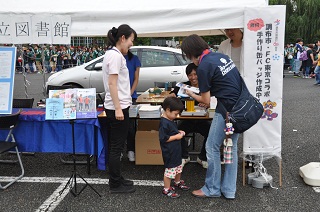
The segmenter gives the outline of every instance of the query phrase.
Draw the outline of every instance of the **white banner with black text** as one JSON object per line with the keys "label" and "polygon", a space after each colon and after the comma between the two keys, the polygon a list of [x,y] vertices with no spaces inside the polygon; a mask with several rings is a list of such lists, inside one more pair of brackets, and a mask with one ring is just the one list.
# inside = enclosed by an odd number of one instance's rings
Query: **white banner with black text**
{"label": "white banner with black text", "polygon": [[244,133],[243,138],[243,151],[244,155],[277,156],[281,158],[281,140],[282,122],[283,78],[284,42],[285,20],[285,6],[269,6],[271,7],[251,8],[246,8],[244,15],[244,54],[244,62],[243,60],[244,73],[243,77],[251,93],[260,100],[264,107],[264,112],[257,124]]}
{"label": "white banner with black text", "polygon": [[0,15],[0,43],[3,44],[64,44],[66,45],[71,43],[71,16],[67,15],[52,15],[48,14],[38,15],[18,15],[14,14],[6,15]]}

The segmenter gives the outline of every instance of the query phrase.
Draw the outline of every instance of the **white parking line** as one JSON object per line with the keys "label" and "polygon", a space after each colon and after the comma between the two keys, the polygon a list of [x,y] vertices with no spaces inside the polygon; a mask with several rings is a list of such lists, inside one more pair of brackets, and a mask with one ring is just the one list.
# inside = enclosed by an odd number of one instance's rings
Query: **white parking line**
{"label": "white parking line", "polygon": [[[68,181],[68,178],[54,177],[24,177],[17,181],[20,182],[38,183],[63,183]],[[16,177],[0,177],[0,182],[8,182],[14,179]]]}
{"label": "white parking line", "polygon": [[313,190],[318,193],[320,193],[320,187],[313,187]]}
{"label": "white parking line", "polygon": [[[69,178],[53,177],[24,177],[21,179],[17,181],[19,182],[30,183],[59,183],[61,184],[52,194],[36,211],[37,212],[45,212],[43,211],[49,212],[53,211],[65,197],[73,187],[73,185],[67,185],[69,186],[65,189],[64,189],[66,185],[68,182]],[[138,180],[133,180],[135,185],[140,186],[163,186],[163,181]],[[95,178],[86,178],[88,179],[84,179],[90,184],[108,184],[109,180],[107,179]],[[0,177],[0,182],[8,182],[14,179],[14,177]],[[81,178],[77,178],[77,183],[85,183]]]}
{"label": "white parking line", "polygon": [[67,182],[63,183],[52,193],[52,195],[35,211],[38,212],[50,212],[54,210],[64,198],[69,192],[69,188],[64,189],[67,183]]}
{"label": "white parking line", "polygon": [[[19,182],[38,183],[66,183],[69,179],[70,178],[52,177],[24,177],[21,179],[17,181]],[[133,180],[135,185],[140,186],[163,186],[163,181],[140,180]],[[109,182],[109,180],[107,179],[95,178],[87,178],[85,179],[88,183],[93,184],[108,184]],[[13,177],[0,177],[0,182],[6,182],[10,181],[15,178]],[[77,183],[85,183],[81,178],[77,178]]]}

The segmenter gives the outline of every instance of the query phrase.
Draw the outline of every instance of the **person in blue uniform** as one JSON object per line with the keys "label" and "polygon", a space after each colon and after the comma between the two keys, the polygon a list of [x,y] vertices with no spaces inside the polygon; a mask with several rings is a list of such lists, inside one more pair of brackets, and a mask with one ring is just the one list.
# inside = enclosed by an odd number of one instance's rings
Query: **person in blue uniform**
{"label": "person in blue uniform", "polygon": [[[136,105],[136,100],[138,96],[136,90],[139,80],[139,75],[140,71],[141,63],[138,57],[139,56],[134,55],[129,49],[128,54],[124,55],[129,73],[130,83],[132,102],[133,105]],[[136,127],[135,120],[131,119],[130,118],[129,133],[128,131],[127,142],[127,152],[128,158],[130,162],[134,162],[135,160],[135,143]]]}
{"label": "person in blue uniform", "polygon": [[211,52],[209,45],[199,36],[194,34],[185,38],[182,43],[181,48],[184,55],[198,66],[197,71],[199,84],[200,96],[188,91],[187,94],[199,102],[200,102],[210,105],[210,96],[216,96],[218,103],[211,125],[206,145],[206,149],[208,166],[205,180],[205,184],[201,189],[193,191],[192,194],[197,197],[219,197],[222,195],[228,199],[234,199],[236,192],[237,170],[238,162],[237,145],[239,134],[235,133],[231,136],[233,143],[232,149],[233,159],[233,163],[225,165],[223,177],[221,171],[220,148],[225,138],[225,134],[224,130],[225,126],[225,115],[220,108],[222,103],[229,112],[231,110],[239,98],[241,91],[241,77],[237,68],[229,56],[219,53]]}

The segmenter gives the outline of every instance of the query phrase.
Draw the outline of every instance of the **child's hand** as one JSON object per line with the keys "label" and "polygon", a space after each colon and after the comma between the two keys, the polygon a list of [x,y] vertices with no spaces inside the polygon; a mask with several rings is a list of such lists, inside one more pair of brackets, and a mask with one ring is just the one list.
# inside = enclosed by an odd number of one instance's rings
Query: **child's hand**
{"label": "child's hand", "polygon": [[183,136],[181,137],[185,136],[185,132],[181,130],[179,130],[179,133]]}
{"label": "child's hand", "polygon": [[181,140],[183,138],[183,134],[179,132],[179,133],[175,135],[175,140]]}

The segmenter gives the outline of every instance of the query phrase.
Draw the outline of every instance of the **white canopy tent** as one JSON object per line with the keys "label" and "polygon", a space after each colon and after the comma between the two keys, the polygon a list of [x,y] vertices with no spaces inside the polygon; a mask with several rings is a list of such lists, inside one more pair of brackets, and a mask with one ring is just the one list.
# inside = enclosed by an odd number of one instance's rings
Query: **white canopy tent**
{"label": "white canopy tent", "polygon": [[245,7],[260,7],[267,6],[267,0],[229,0],[225,1],[217,0],[205,0],[201,1],[187,0],[182,1],[172,0],[151,1],[147,0],[121,1],[107,1],[103,0],[79,1],[66,1],[62,0],[48,1],[43,1],[37,0],[25,2],[24,0],[13,0],[3,4],[0,8],[0,15],[15,15],[67,15],[71,16],[71,36],[106,36],[108,30],[113,27],[116,27],[124,23],[128,24],[135,29],[139,37],[159,37],[184,36],[195,33],[201,35],[213,35],[222,34],[220,29],[233,28],[243,28],[244,20],[244,11]]}
{"label": "white canopy tent", "polygon": [[[113,1],[97,0],[85,1],[81,0],[75,1],[65,1],[61,0],[49,1],[43,1],[37,0],[25,2],[24,0],[12,0],[0,6],[0,44],[5,43],[2,35],[5,33],[6,21],[15,17],[20,22],[29,17],[30,25],[37,23],[43,17],[50,22],[49,16],[59,21],[61,17],[67,17],[71,26],[70,30],[71,36],[84,36],[88,37],[99,36],[106,36],[109,29],[124,24],[128,24],[137,32],[139,37],[159,37],[186,36],[191,34],[206,35],[214,35],[223,34],[222,29],[235,28],[244,28],[244,39],[243,50],[244,78],[251,92],[260,95],[260,101],[267,103],[276,103],[277,107],[273,112],[278,114],[277,118],[260,120],[257,125],[245,133],[244,140],[244,154],[281,157],[282,97],[282,76],[285,17],[285,6],[268,6],[268,0],[204,0],[199,2],[192,0],[177,1],[173,0],[149,1],[145,0],[125,1]],[[27,43],[41,43],[31,39]],[[12,21],[12,26],[17,22]]]}

